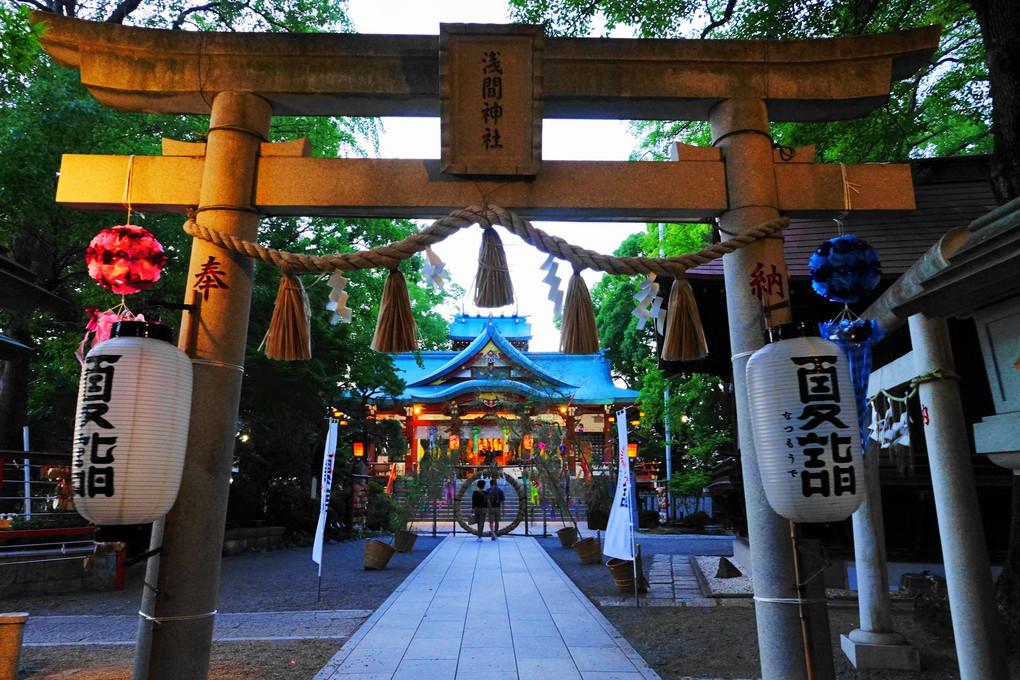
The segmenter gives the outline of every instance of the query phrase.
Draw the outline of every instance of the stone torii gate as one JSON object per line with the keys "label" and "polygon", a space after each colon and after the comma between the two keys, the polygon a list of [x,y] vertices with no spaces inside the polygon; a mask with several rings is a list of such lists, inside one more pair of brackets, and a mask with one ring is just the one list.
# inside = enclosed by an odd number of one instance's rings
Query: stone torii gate
{"label": "stone torii gate", "polygon": [[[78,209],[120,210],[129,171],[132,207],[140,211],[181,212],[197,207],[199,223],[245,240],[256,241],[259,215],[439,217],[484,198],[532,219],[647,221],[717,220],[724,234],[741,234],[782,214],[792,217],[831,215],[844,210],[895,210],[915,207],[908,165],[815,165],[809,148],[787,160],[773,149],[769,121],[829,121],[863,116],[886,101],[891,81],[908,77],[925,63],[938,44],[938,27],[862,37],[795,41],[549,39],[535,26],[443,25],[440,36],[196,33],[163,31],[93,23],[36,13],[32,20],[46,23],[43,46],[61,65],[80,69],[82,82],[100,102],[113,108],[150,113],[211,115],[205,144],[165,142],[163,157],[64,156],[56,200]],[[149,648],[140,635],[135,677],[190,679],[207,675],[253,270],[251,260],[204,241],[193,241],[189,281],[213,261],[227,283],[183,315],[181,342],[194,360],[195,394],[184,476],[177,504],[154,531],[163,534],[161,564],[146,579],[159,587],[151,615],[161,622]],[[787,522],[769,509],[757,468],[744,383],[745,361],[763,342],[760,325],[765,303],[772,324],[790,321],[782,239],[769,237],[724,257],[724,266],[762,671],[765,680],[796,680],[808,677],[796,601],[798,595]],[[442,116],[442,160],[310,159],[307,144],[268,142],[272,115]],[[677,146],[671,163],[541,161],[542,117],[709,120],[713,147]],[[774,273],[768,298],[756,298],[749,279],[756,267]],[[814,632],[815,650],[829,649],[827,623]],[[832,654],[818,655],[818,677],[831,677]],[[827,621],[823,602],[812,615]]]}

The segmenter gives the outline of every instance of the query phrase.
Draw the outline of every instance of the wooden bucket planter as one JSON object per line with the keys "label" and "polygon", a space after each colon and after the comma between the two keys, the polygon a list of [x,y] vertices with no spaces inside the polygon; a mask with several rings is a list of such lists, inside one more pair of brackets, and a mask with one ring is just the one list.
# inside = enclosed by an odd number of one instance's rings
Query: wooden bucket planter
{"label": "wooden bucket planter", "polygon": [[556,531],[557,538],[558,537],[563,548],[572,548],[575,543],[577,542],[578,538],[577,530],[573,527],[565,527]]}
{"label": "wooden bucket planter", "polygon": [[416,533],[410,531],[400,530],[395,532],[393,544],[397,552],[403,553],[407,553],[411,552],[418,537]]}
{"label": "wooden bucket planter", "polygon": [[601,543],[599,539],[595,537],[590,537],[577,541],[572,547],[577,554],[583,564],[588,565],[596,564],[600,563],[602,558]]}
{"label": "wooden bucket planter", "polygon": [[393,555],[397,551],[394,546],[377,539],[370,539],[365,545],[363,564],[365,570],[380,570],[384,569]]}
{"label": "wooden bucket planter", "polygon": [[[633,562],[629,560],[624,560],[617,558],[610,558],[606,564],[613,578],[619,593],[623,595],[633,595],[634,591],[634,569]],[[638,592],[647,592],[647,583],[643,575],[641,560],[639,556],[637,561],[638,583]]]}

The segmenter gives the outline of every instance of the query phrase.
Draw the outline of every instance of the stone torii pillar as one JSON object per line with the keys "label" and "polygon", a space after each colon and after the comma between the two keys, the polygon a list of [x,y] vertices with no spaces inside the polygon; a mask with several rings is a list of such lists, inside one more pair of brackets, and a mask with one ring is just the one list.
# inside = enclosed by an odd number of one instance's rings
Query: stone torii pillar
{"label": "stone torii pillar", "polygon": [[[763,314],[768,314],[768,326],[792,321],[789,299],[788,276],[781,236],[761,240],[723,257],[737,419],[747,519],[763,680],[796,680],[808,677],[798,606],[797,582],[788,521],[774,512],[768,504],[758,468],[745,383],[745,368],[750,355],[764,345]],[[714,147],[721,149],[726,168],[728,210],[719,217],[719,228],[728,239],[779,216],[779,203],[768,117],[764,100],[751,98],[725,100],[712,109],[710,120]],[[832,678],[834,674],[825,602],[811,605],[813,665],[819,679]],[[773,279],[758,298],[748,280],[750,272],[766,270]]]}
{"label": "stone torii pillar", "polygon": [[[162,523],[162,546],[161,558],[147,569],[146,582],[157,587],[150,632],[140,623],[140,643],[149,638],[149,658],[136,658],[134,678],[201,678],[207,676],[219,583],[219,570],[230,481],[230,457],[222,453],[233,450],[242,377],[254,265],[251,259],[201,240],[193,239],[188,279],[191,285],[187,300],[198,308],[184,313],[179,343],[191,353],[194,383],[187,455],[178,499]],[[246,240],[255,240],[259,221],[255,206],[254,186],[260,146],[268,137],[271,115],[268,101],[250,93],[222,92],[213,98],[197,219],[202,224]],[[214,578],[208,576],[212,565],[216,566]]]}

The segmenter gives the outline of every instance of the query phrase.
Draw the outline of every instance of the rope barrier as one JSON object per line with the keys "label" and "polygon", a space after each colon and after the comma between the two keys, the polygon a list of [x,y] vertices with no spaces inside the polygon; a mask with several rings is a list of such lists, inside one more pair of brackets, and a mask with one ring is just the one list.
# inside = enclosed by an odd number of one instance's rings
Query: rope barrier
{"label": "rope barrier", "polygon": [[924,383],[947,379],[960,380],[960,376],[937,368],[930,372],[912,378],[908,383],[910,388],[909,392],[901,397],[894,396],[884,389],[881,390],[867,400],[872,403],[879,396],[883,396],[891,401],[902,403],[907,401],[917,394],[919,386]]}
{"label": "rope barrier", "polygon": [[791,223],[787,217],[779,217],[752,228],[746,233],[692,253],[669,258],[621,257],[606,255],[576,246],[534,227],[528,220],[497,206],[488,205],[455,211],[421,231],[389,245],[357,252],[322,256],[312,256],[273,249],[197,224],[193,210],[184,226],[185,233],[284,270],[322,273],[377,268],[396,269],[402,261],[464,228],[477,225],[487,228],[497,225],[502,226],[541,252],[569,261],[575,270],[591,269],[612,274],[651,274],[681,277],[687,269],[702,265],[780,231]]}

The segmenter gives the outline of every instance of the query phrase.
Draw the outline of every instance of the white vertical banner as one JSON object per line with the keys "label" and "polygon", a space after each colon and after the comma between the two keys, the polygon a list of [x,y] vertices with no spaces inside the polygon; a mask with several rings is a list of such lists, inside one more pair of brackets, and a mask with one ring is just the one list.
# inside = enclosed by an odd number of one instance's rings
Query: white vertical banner
{"label": "white vertical banner", "polygon": [[616,413],[618,433],[618,481],[608,522],[602,554],[624,560],[634,560],[636,556],[634,547],[631,488],[631,477],[628,453],[627,414],[625,409]]}
{"label": "white vertical banner", "polygon": [[321,578],[322,558],[322,553],[327,512],[331,492],[333,471],[338,435],[338,420],[330,418],[324,451],[320,490],[320,510],[313,545],[312,560],[320,566],[318,574]]}

